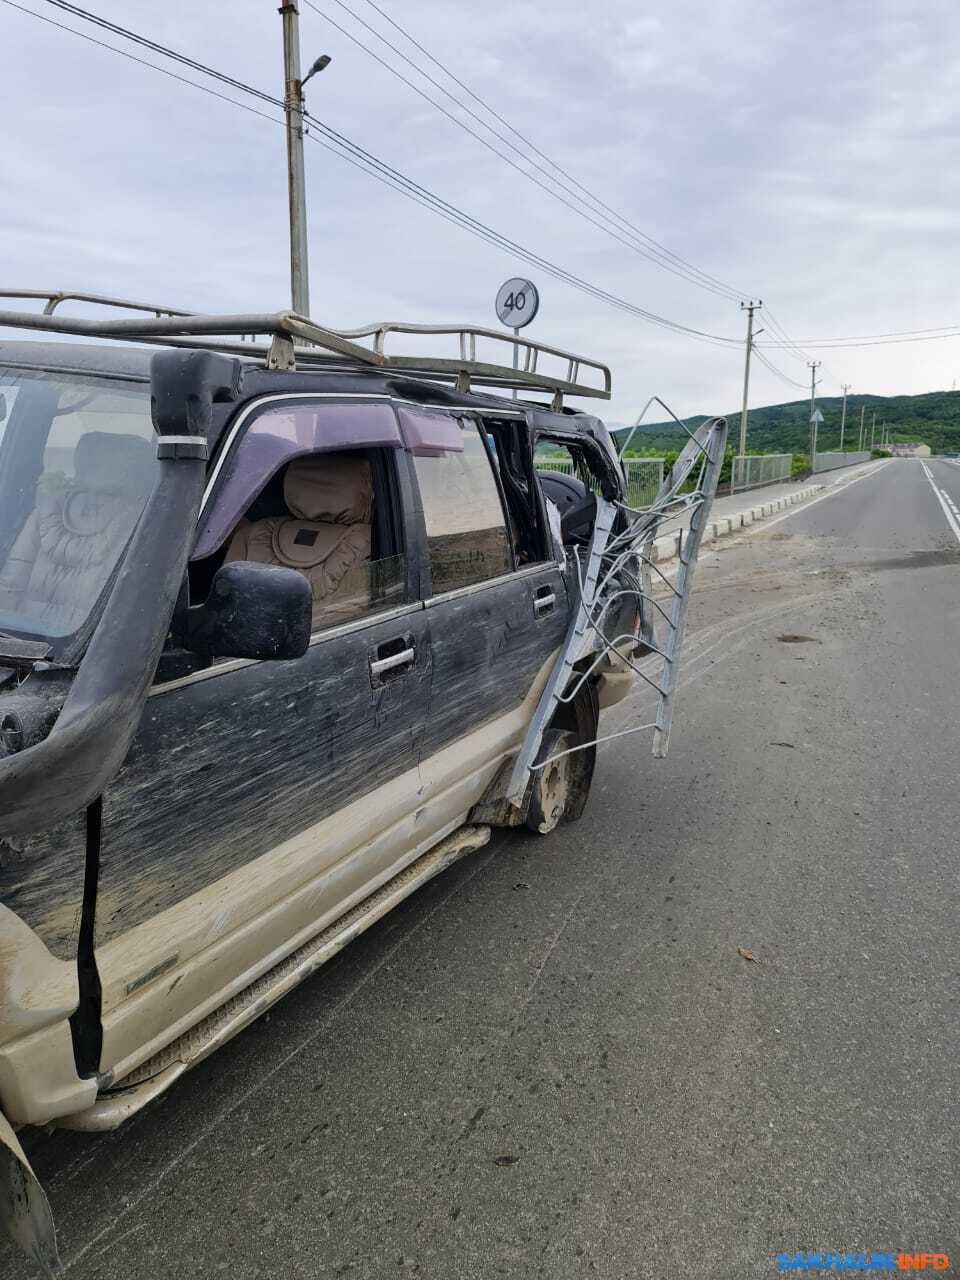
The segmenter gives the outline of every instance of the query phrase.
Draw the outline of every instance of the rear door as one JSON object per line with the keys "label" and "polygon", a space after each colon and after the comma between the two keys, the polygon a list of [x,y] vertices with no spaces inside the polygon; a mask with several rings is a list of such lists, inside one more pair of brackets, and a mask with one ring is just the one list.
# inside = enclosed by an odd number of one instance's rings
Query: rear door
{"label": "rear door", "polygon": [[521,419],[498,425],[469,415],[455,415],[462,436],[463,452],[412,458],[426,538],[428,570],[425,594],[433,667],[429,717],[423,740],[424,800],[435,798],[440,815],[468,810],[523,732],[567,628],[568,608],[565,580],[538,522],[508,504],[496,441],[497,432],[526,432]]}

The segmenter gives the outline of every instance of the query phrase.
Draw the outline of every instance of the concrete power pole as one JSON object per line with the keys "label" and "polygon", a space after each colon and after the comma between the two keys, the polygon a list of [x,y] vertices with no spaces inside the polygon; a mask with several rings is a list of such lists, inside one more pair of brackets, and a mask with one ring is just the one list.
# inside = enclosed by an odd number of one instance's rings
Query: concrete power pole
{"label": "concrete power pole", "polygon": [[810,460],[811,474],[815,468],[817,437],[817,428],[818,424],[815,391],[816,385],[816,369],[820,367],[821,361],[811,361],[808,366],[811,370],[811,397],[810,420]]}
{"label": "concrete power pole", "polygon": [[305,108],[303,89],[312,76],[325,69],[331,61],[330,55],[322,55],[314,61],[305,77],[301,80],[298,0],[284,0],[279,10],[283,26],[284,90],[288,175],[291,298],[293,312],[309,317],[310,307],[304,153],[303,141]]}
{"label": "concrete power pole", "polygon": [[876,413],[873,411],[870,436],[870,450],[874,448],[876,421]]}
{"label": "concrete power pole", "polygon": [[842,384],[843,395],[839,450],[842,453],[844,449],[844,437],[847,402],[847,394],[850,388],[849,384]]}
{"label": "concrete power pole", "polygon": [[[748,319],[745,349],[745,361],[743,395],[739,440],[739,456],[745,455],[746,448],[748,413],[748,399],[750,364],[754,335],[753,330],[754,312],[762,307],[762,301],[758,300],[755,304],[752,299],[748,304],[740,303],[741,310],[746,310],[748,314]],[[731,471],[731,492],[733,491],[734,477]]]}
{"label": "concrete power pole", "polygon": [[863,451],[865,426],[864,422],[865,412],[865,405],[861,405],[861,409],[858,440],[858,450]]}
{"label": "concrete power pole", "polygon": [[286,0],[279,9],[283,27],[284,91],[288,176],[291,297],[292,311],[308,317],[310,310],[304,155],[304,106],[300,66],[299,16],[296,0]]}

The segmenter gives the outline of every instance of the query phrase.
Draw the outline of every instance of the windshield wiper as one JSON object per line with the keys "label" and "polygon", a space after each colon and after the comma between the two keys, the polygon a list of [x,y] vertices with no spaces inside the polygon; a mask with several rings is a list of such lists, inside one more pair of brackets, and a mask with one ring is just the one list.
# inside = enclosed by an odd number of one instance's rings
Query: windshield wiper
{"label": "windshield wiper", "polygon": [[0,632],[0,659],[28,662],[40,661],[47,657],[52,650],[52,646],[47,642],[32,640],[26,640],[4,633]]}

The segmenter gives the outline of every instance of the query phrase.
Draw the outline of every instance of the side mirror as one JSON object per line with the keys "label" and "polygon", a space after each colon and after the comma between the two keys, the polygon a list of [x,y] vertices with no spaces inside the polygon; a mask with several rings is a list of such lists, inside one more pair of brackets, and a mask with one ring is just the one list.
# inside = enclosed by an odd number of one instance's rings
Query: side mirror
{"label": "side mirror", "polygon": [[312,594],[308,581],[297,570],[238,560],[222,566],[214,577],[207,601],[188,613],[189,647],[206,656],[271,660],[289,660],[302,656],[308,647],[312,626]]}

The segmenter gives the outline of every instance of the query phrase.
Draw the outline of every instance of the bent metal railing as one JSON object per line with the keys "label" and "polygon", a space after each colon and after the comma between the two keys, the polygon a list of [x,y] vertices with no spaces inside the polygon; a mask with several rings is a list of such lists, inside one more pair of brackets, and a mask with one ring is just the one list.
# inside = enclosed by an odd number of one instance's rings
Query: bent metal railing
{"label": "bent metal railing", "polygon": [[[653,730],[653,755],[662,758],[667,754],[686,616],[698,551],[718,482],[727,436],[725,419],[708,419],[694,432],[687,431],[688,441],[652,503],[635,509],[625,501],[597,497],[597,516],[590,545],[583,560],[577,548],[568,551],[568,561],[581,595],[566,638],[519,751],[507,787],[507,799],[521,808],[532,775],[563,755],[644,730]],[[544,734],[561,705],[570,703],[606,661],[619,670],[626,666],[655,690],[658,696],[655,721],[591,740],[538,762]],[[690,512],[690,526],[681,533],[678,569],[672,581],[653,560],[655,538]],[[641,634],[620,631],[619,620],[625,614],[632,621],[638,613],[643,620]],[[637,663],[637,657],[659,659],[659,673],[653,676]],[[654,594],[655,577],[660,599]]]}

